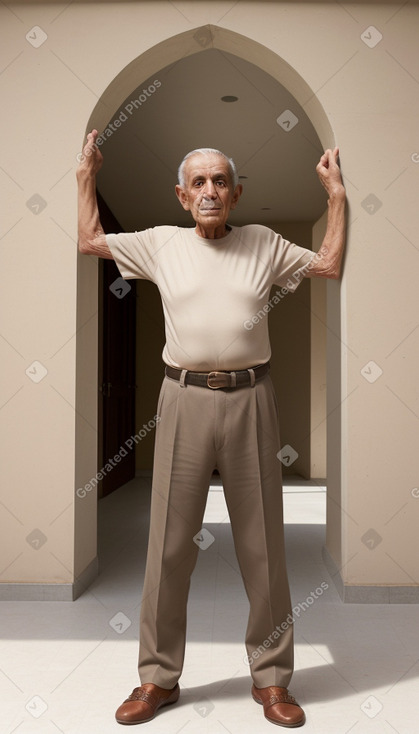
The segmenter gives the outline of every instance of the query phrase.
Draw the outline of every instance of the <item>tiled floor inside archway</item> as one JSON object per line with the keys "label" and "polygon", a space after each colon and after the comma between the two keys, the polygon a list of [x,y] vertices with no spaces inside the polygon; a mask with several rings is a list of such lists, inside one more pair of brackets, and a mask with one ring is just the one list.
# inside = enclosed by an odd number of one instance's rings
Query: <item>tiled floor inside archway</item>
{"label": "tiled floor inside archway", "polygon": [[[75,602],[1,602],[0,685],[2,708],[0,731],[5,734],[109,734],[123,730],[114,720],[114,710],[138,683],[136,667],[138,647],[138,620],[147,538],[150,478],[138,478],[99,503],[100,574],[92,586]],[[295,638],[295,673],[289,690],[306,710],[307,722],[302,731],[319,734],[412,734],[417,731],[419,658],[418,605],[360,605],[342,603],[320,557],[325,535],[325,489],[318,483],[289,478],[285,480],[284,497],[288,565],[293,604],[296,609]],[[251,734],[272,731],[272,725],[263,719],[262,709],[250,697],[251,681],[243,642],[247,618],[248,606],[235,556],[222,488],[213,482],[203,525],[215,539],[206,550],[201,550],[192,581],[188,611],[188,637],[184,671],[180,680],[181,696],[177,705],[161,710],[154,720],[140,729],[158,734]]]}

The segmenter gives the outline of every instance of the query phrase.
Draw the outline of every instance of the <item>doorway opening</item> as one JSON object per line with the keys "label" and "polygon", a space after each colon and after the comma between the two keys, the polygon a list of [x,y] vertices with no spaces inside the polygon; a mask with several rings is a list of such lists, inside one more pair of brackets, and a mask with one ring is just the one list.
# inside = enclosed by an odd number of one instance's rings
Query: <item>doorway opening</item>
{"label": "doorway opening", "polygon": [[[206,26],[171,39],[146,53],[113,81],[103,96],[108,113],[98,104],[87,126],[102,129],[104,164],[98,178],[98,190],[114,221],[106,231],[135,231],[162,224],[192,225],[187,213],[181,209],[174,194],[177,165],[189,149],[206,146],[221,149],[234,158],[245,190],[241,202],[229,221],[236,225],[258,222],[278,231],[286,238],[311,249],[318,241],[327,201],[314,169],[325,147],[333,147],[333,136],[326,115],[305,82],[277,55],[246,37],[214,26]],[[326,316],[325,282],[316,283],[313,303],[312,282],[306,279],[294,295],[288,295],[269,314],[272,351],[272,375],[280,406],[282,443],[292,446],[298,455],[290,467],[284,466],[284,473],[297,473],[306,478],[326,476],[325,424],[326,420],[325,332]],[[131,281],[130,323],[136,331],[135,350],[129,357],[136,370],[127,379],[132,403],[135,399],[134,422],[124,427],[117,444],[142,430],[147,432],[133,447],[130,471],[146,472],[152,469],[153,431],[145,429],[154,418],[163,371],[161,353],[164,342],[163,316],[157,287],[146,281]],[[103,277],[104,263],[100,263],[102,294],[113,285]],[[109,302],[119,308],[125,296],[114,292]],[[106,380],[101,379],[99,402],[106,400]],[[99,442],[104,442],[103,419],[98,420]],[[99,463],[107,458],[104,448]],[[315,377],[310,366],[316,365]]]}

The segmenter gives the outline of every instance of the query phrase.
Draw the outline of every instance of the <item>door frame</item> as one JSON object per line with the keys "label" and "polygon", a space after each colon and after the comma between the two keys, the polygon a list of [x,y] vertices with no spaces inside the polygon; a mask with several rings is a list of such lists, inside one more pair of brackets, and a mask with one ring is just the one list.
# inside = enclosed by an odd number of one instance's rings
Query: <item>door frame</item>
{"label": "door frame", "polygon": [[[248,37],[219,26],[205,25],[170,37],[143,53],[124,68],[110,83],[92,111],[86,127],[86,132],[94,128],[103,130],[109,121],[109,109],[117,110],[129,94],[138,86],[139,80],[148,78],[162,68],[176,62],[187,55],[199,53],[210,47],[229,52],[254,64],[279,81],[305,109],[324,149],[335,147],[334,134],[328,117],[317,96],[297,71],[274,51]],[[328,406],[333,406],[330,412],[334,421],[329,424],[330,415],[328,410],[327,422],[333,432],[333,441],[328,443],[327,471],[328,483],[333,475],[333,496],[336,504],[341,496],[341,433],[337,431],[336,421],[340,419],[341,391],[341,379],[336,374],[336,366],[341,364],[340,345],[341,317],[340,305],[341,299],[339,282],[328,283],[328,307],[327,326],[332,323],[334,340],[328,352],[328,375],[334,373],[333,380],[327,380],[327,394]],[[76,426],[76,475],[90,475],[96,471],[97,454],[93,455],[91,445],[83,446]],[[79,369],[98,359],[93,346],[82,340],[77,346],[77,361]],[[336,562],[341,536],[341,517],[336,512],[333,517],[336,554]],[[96,516],[92,511],[89,528],[85,518],[83,532],[76,536],[82,545],[84,533],[91,532],[96,523]],[[82,395],[86,388],[80,375],[76,382]],[[84,300],[78,299],[78,314],[83,317]],[[97,413],[89,415],[89,421],[97,425]],[[92,287],[97,287],[97,276],[91,278]],[[77,461],[81,469],[77,473]]]}

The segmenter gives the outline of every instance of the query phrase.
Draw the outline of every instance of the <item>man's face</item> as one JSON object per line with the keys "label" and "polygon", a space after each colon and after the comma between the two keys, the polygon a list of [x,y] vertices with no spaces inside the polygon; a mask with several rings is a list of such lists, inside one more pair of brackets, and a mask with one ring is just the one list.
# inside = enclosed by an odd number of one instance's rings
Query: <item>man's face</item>
{"label": "man's face", "polygon": [[212,154],[196,154],[187,159],[184,170],[185,180],[185,187],[176,186],[176,193],[184,209],[190,211],[197,225],[205,230],[212,229],[219,231],[224,229],[230,210],[235,208],[243,187],[239,184],[234,190],[227,160],[222,155]]}

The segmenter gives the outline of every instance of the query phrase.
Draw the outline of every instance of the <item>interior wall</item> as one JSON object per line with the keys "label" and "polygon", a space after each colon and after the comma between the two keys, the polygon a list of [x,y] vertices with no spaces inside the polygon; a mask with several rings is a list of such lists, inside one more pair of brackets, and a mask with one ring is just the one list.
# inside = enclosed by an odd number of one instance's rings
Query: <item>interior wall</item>
{"label": "interior wall", "polygon": [[92,380],[97,361],[95,337],[88,338],[95,319],[97,262],[83,257],[83,280],[77,279],[75,167],[86,127],[103,126],[128,93],[154,70],[210,44],[245,57],[282,81],[308,113],[325,147],[339,143],[349,202],[348,246],[342,283],[328,283],[328,315],[337,322],[333,359],[336,393],[328,380],[329,423],[342,441],[327,477],[333,479],[342,532],[339,546],[327,545],[337,573],[345,587],[394,587],[418,591],[419,559],[415,553],[419,507],[417,471],[418,420],[417,219],[418,148],[417,121],[419,114],[417,51],[418,3],[354,2],[344,8],[341,3],[199,2],[184,4],[183,13],[171,2],[142,3],[82,2],[66,4],[9,1],[0,6],[3,33],[1,86],[4,145],[1,176],[4,206],[1,249],[0,338],[3,373],[1,392],[2,456],[1,555],[0,577],[3,595],[13,594],[12,584],[72,585],[94,560],[95,511],[94,490],[81,499],[76,491],[96,474],[96,397],[83,401],[83,372]]}

